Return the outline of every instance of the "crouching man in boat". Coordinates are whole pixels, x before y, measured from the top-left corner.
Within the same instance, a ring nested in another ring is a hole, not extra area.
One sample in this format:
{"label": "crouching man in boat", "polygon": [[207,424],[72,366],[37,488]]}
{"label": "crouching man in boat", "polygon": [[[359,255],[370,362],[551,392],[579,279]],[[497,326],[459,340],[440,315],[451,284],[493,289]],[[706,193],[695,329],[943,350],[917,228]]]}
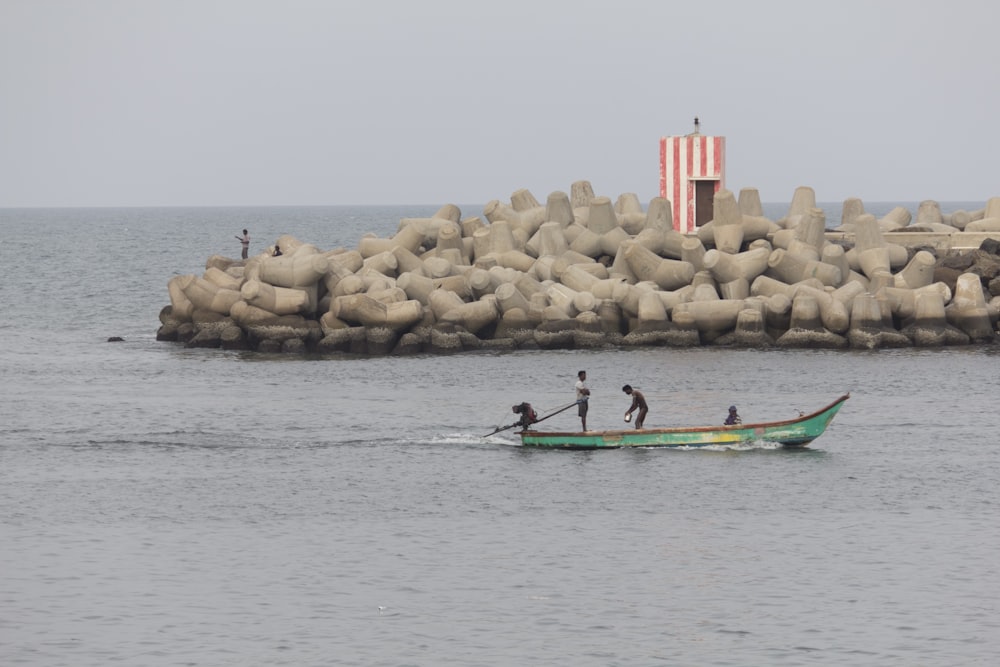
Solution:
{"label": "crouching man in boat", "polygon": [[648,412],[648,406],[645,398],[641,391],[633,389],[630,385],[627,384],[622,387],[623,392],[632,397],[632,404],[625,414],[625,422],[630,421],[633,412],[638,410],[634,425],[636,429],[642,429],[645,418]]}
{"label": "crouching man in boat", "polygon": [[530,426],[532,424],[538,421],[537,414],[529,403],[523,402],[520,404],[512,406],[512,412],[521,415],[519,420],[516,425],[521,426],[521,430],[527,430]]}

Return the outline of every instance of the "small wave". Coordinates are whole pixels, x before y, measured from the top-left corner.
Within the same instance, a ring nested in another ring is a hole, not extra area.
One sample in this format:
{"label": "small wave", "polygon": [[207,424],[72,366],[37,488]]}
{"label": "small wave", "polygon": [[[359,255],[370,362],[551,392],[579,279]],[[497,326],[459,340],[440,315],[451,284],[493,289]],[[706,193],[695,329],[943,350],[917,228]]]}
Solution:
{"label": "small wave", "polygon": [[683,451],[702,451],[725,452],[757,451],[766,450],[784,450],[782,443],[770,441],[748,441],[744,442],[731,444],[717,444],[694,447],[685,446],[673,448]]}
{"label": "small wave", "polygon": [[128,448],[133,447],[144,448],[177,449],[249,449],[258,447],[256,443],[228,440],[222,441],[218,440],[206,439],[193,435],[190,439],[176,436],[160,438],[123,438],[89,439],[83,444],[95,448]]}
{"label": "small wave", "polygon": [[507,435],[495,434],[486,435],[467,433],[455,433],[436,436],[431,440],[431,444],[455,445],[482,445],[486,444],[491,445],[520,446],[520,439],[514,439]]}

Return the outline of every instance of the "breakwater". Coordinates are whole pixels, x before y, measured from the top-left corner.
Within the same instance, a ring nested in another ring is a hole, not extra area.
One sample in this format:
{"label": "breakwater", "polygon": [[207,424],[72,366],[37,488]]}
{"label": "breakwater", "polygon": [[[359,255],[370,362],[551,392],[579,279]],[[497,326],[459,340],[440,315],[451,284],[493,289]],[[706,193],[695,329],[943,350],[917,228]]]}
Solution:
{"label": "breakwater", "polygon": [[[763,216],[757,190],[719,191],[714,200],[715,219],[690,236],[674,232],[669,201],[656,197],[644,208],[636,196],[597,197],[587,181],[578,181],[567,192],[552,192],[543,205],[527,190],[516,191],[507,202],[491,201],[479,216],[465,217],[457,206],[445,205],[429,218],[403,218],[393,237],[363,236],[353,248],[322,249],[289,235],[275,240],[280,256],[271,249],[244,261],[210,256],[204,274],[176,276],[166,284],[170,302],[161,312],[157,338],[193,346],[267,351],[367,354],[447,353],[473,349],[572,348],[634,345],[865,348],[995,343],[1000,299],[1000,243],[1000,198],[989,199],[980,210],[945,213],[933,202],[922,202],[915,215],[901,207],[876,220],[856,198],[844,201],[838,225],[831,228],[810,187],[797,188],[786,216],[774,221]],[[986,240],[977,247],[958,250],[940,240],[980,232]]]}

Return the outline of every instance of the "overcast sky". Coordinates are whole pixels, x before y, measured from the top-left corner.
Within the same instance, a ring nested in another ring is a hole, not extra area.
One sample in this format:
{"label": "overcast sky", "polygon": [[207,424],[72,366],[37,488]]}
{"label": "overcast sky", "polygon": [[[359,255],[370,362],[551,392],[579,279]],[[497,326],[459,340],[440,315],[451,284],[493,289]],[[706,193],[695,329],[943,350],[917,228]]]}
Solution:
{"label": "overcast sky", "polygon": [[821,202],[858,196],[867,201],[982,201],[1000,194],[1000,5],[992,1],[683,2],[468,0],[356,1],[142,0],[0,0],[0,207],[41,206],[396,204],[480,204],[526,187],[543,203],[549,193],[589,179],[598,195],[635,192],[644,203],[658,194],[659,137],[691,132],[693,116],[700,116],[703,133],[727,137],[726,187],[757,187],[764,202],[788,202],[798,185],[812,186]]}

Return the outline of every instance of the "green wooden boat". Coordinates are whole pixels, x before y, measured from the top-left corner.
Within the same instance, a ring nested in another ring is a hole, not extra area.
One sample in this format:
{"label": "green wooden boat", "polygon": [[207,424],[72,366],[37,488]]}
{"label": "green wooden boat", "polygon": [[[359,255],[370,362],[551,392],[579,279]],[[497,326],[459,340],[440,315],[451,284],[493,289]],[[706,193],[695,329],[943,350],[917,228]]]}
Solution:
{"label": "green wooden boat", "polygon": [[849,396],[849,392],[818,411],[789,420],[727,426],[682,427],[576,432],[548,432],[525,430],[520,432],[522,444],[527,447],[567,449],[597,449],[631,447],[702,447],[712,445],[734,445],[758,441],[779,443],[786,447],[804,447],[822,434]]}

